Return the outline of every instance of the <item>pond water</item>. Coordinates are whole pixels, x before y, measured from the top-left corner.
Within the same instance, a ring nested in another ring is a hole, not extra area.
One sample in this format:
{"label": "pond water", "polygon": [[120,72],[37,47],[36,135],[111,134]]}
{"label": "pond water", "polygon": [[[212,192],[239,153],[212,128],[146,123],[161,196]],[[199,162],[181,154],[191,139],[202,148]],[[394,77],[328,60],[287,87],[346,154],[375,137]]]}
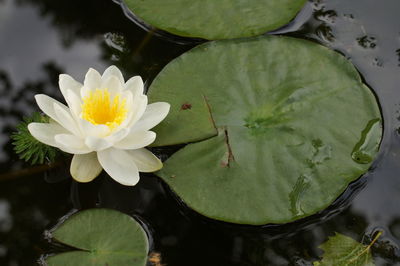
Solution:
{"label": "pond water", "polygon": [[[195,40],[183,40],[144,30],[127,17],[119,5],[109,0],[0,0],[0,232],[0,265],[34,265],[42,255],[63,249],[48,243],[45,232],[56,224],[59,219],[73,210],[90,208],[98,206],[116,209],[137,217],[146,224],[152,239],[152,250],[160,253],[164,264],[172,266],[203,265],[310,265],[323,254],[318,247],[337,231],[364,243],[369,243],[372,236],[379,230],[384,232],[372,249],[376,265],[400,265],[400,137],[397,129],[400,124],[400,22],[400,2],[396,0],[377,1],[373,0],[317,0],[309,2],[293,22],[275,33],[313,40],[338,51],[352,61],[379,99],[384,119],[384,135],[379,154],[370,171],[357,181],[329,208],[321,213],[289,225],[256,227],[232,225],[210,220],[195,213],[183,205],[155,175],[145,175],[135,188],[123,187],[103,175],[90,184],[77,184],[68,177],[68,161],[51,168],[24,164],[14,155],[9,136],[23,116],[37,109],[33,96],[42,92],[61,100],[58,84],[58,73],[67,73],[81,81],[89,66],[102,71],[111,64],[117,65],[126,76],[141,75],[148,85],[168,62],[196,45]],[[163,158],[171,151],[161,150]]]}

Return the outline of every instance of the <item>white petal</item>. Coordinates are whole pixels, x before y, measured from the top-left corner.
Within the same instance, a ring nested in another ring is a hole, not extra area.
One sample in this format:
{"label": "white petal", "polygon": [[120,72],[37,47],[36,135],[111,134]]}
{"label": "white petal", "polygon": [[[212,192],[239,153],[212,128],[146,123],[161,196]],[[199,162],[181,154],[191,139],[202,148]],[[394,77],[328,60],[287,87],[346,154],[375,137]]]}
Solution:
{"label": "white petal", "polygon": [[121,72],[116,66],[112,65],[113,66],[108,67],[104,72],[102,76],[102,78],[103,82],[109,78],[109,77],[114,76],[119,80],[121,84],[125,84],[123,83],[125,82],[123,76]]}
{"label": "white petal", "polygon": [[144,94],[144,86],[142,78],[139,76],[135,76],[131,78],[125,83],[125,89],[132,92],[132,94],[136,97]]}
{"label": "white petal", "polygon": [[126,149],[124,150],[131,149],[139,149],[147,146],[154,142],[156,135],[154,132],[150,131],[141,131],[139,132],[133,132],[126,136],[125,138],[118,142],[114,144],[114,147],[120,149]]}
{"label": "white petal", "polygon": [[66,95],[66,100],[70,109],[72,114],[74,115],[75,119],[79,118],[80,113],[82,112],[82,107],[81,109],[82,103],[81,98],[76,93],[71,90],[68,90],[67,88]]}
{"label": "white petal", "polygon": [[121,140],[127,136],[129,132],[129,129],[125,128],[122,128],[122,129],[115,131],[109,136],[105,137],[105,139],[109,142],[113,144],[120,141]]}
{"label": "white petal", "polygon": [[98,161],[97,156],[95,152],[91,152],[93,153],[83,154],[76,154],[74,155],[71,163],[70,170],[71,175],[76,181],[85,183],[86,182],[90,182],[100,174],[102,170],[102,168],[99,162]]}
{"label": "white petal", "polygon": [[72,117],[70,112],[69,109],[65,109],[60,106],[54,103],[53,107],[56,115],[56,121],[62,126],[68,130],[75,135],[81,136],[81,133],[78,126],[76,121]]}
{"label": "white petal", "polygon": [[93,151],[85,145],[84,140],[74,135],[68,134],[59,134],[55,136],[55,140],[57,144],[58,147],[64,151],[74,154],[85,154]]}
{"label": "white petal", "polygon": [[132,94],[132,92],[128,91],[122,91],[121,94],[121,99],[125,99],[126,108],[129,110],[131,110],[133,106],[134,102],[134,98]]}
{"label": "white petal", "polygon": [[134,102],[133,107],[131,111],[133,115],[132,116],[127,126],[129,128],[131,128],[143,115],[146,109],[147,103],[147,97],[146,95],[142,95],[135,101],[134,99]]}
{"label": "white petal", "polygon": [[121,83],[117,77],[113,76],[110,77],[102,82],[101,87],[102,88],[107,88],[111,95],[113,97],[117,94],[121,92],[123,88]]}
{"label": "white petal", "polygon": [[152,153],[148,150],[144,148],[140,149],[134,150],[130,150],[126,151],[130,154],[134,161],[140,172],[154,172],[160,170],[163,166],[162,162]]}
{"label": "white petal", "polygon": [[96,89],[100,89],[101,81],[101,75],[95,70],[91,68],[90,68],[86,74],[85,76],[84,85],[81,91],[81,97],[83,98],[90,94],[89,93],[89,92]]}
{"label": "white petal", "polygon": [[60,76],[59,74],[59,86],[62,93],[62,94],[67,102],[68,102],[67,90],[72,90],[75,94],[80,95],[80,91],[83,85],[82,84],[78,82],[70,76],[65,74],[61,74]]}
{"label": "white petal", "polygon": [[104,150],[112,146],[112,143],[108,142],[106,139],[102,138],[95,137],[91,136],[87,136],[85,139],[85,143],[87,147],[94,151],[99,151]]}
{"label": "white petal", "polygon": [[82,132],[84,136],[103,137],[104,137],[110,133],[110,130],[108,126],[104,125],[95,125],[88,121],[83,119],[79,119],[78,122]]}
{"label": "white petal", "polygon": [[152,128],[161,122],[167,115],[170,109],[170,105],[168,103],[162,102],[157,102],[148,105],[143,115],[137,123],[133,126],[132,130],[135,131],[139,131],[148,130]]}
{"label": "white petal", "polygon": [[100,163],[103,168],[113,179],[121,184],[129,186],[134,186],[139,180],[139,172],[137,167],[133,161],[133,158],[125,151],[112,148],[107,149],[97,153],[98,159]]}
{"label": "white petal", "polygon": [[57,116],[54,109],[54,105],[57,105],[61,108],[65,110],[69,110],[68,109],[65,105],[50,97],[46,95],[42,94],[36,94],[35,97],[37,103],[40,109],[48,116],[59,123]]}
{"label": "white petal", "polygon": [[65,129],[59,125],[54,123],[31,123],[28,125],[28,129],[32,136],[41,142],[47,145],[53,146],[54,147],[58,147],[58,145],[55,140],[55,135],[67,133],[66,129]]}

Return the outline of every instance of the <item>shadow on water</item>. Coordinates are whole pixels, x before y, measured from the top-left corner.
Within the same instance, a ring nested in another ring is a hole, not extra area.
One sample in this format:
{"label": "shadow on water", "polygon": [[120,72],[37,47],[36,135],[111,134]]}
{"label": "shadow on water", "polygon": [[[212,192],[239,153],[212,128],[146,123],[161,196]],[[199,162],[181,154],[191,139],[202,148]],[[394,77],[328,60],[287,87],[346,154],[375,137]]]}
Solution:
{"label": "shadow on water", "polygon": [[400,9],[398,0],[389,0],[378,5],[375,0],[353,0],[311,1],[291,24],[271,34],[284,34],[313,40],[340,52],[352,61],[379,99],[384,117],[385,129],[380,155],[370,172],[352,184],[340,198],[327,210],[306,219],[283,226],[272,225],[259,227],[233,225],[210,220],[187,208],[162,181],[153,175],[144,175],[137,186],[130,188],[121,186],[104,174],[89,184],[78,184],[67,178],[68,166],[47,170],[45,182],[43,169],[32,168],[16,159],[8,137],[21,117],[37,110],[32,95],[42,92],[61,100],[57,83],[58,73],[69,73],[80,81],[89,66],[103,71],[107,65],[114,64],[121,68],[126,76],[141,75],[148,84],[168,62],[194,46],[193,42],[170,40],[171,36],[158,37],[157,31],[147,32],[132,22],[132,16],[126,17],[119,5],[107,0],[70,1],[34,0],[0,0],[0,147],[0,265],[32,265],[41,255],[62,248],[49,245],[42,233],[57,223],[58,219],[73,209],[85,209],[99,206],[116,209],[140,218],[153,238],[153,250],[160,252],[164,263],[171,266],[204,265],[309,265],[323,253],[317,247],[336,232],[342,233],[366,244],[377,229],[385,232],[372,249],[377,265],[392,265],[400,262],[400,209],[397,204],[400,199],[400,137],[397,132],[400,122],[399,77],[400,23],[397,13]]}

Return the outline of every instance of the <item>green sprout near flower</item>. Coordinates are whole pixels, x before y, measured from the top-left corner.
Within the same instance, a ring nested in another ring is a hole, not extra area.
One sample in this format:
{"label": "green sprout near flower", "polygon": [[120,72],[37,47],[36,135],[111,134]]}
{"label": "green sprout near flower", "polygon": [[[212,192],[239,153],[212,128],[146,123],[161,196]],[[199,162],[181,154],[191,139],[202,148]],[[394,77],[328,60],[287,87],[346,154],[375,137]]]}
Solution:
{"label": "green sprout near flower", "polygon": [[34,112],[31,117],[24,117],[23,121],[18,124],[15,132],[11,134],[12,143],[14,146],[14,151],[18,154],[19,158],[33,165],[38,164],[43,164],[46,162],[50,163],[54,162],[59,150],[53,147],[44,144],[39,141],[32,136],[28,129],[28,124],[34,122],[45,123],[49,123],[49,117],[43,115],[38,112]]}

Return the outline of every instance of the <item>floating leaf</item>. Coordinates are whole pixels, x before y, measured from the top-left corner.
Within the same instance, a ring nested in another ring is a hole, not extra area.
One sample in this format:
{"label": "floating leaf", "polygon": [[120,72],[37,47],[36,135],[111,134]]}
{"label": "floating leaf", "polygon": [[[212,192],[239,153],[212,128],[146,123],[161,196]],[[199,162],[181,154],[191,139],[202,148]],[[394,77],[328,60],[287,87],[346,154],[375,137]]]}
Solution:
{"label": "floating leaf", "polygon": [[18,154],[20,159],[24,160],[32,164],[43,164],[46,160],[49,162],[54,162],[57,155],[60,151],[53,147],[44,144],[35,139],[30,133],[28,129],[28,124],[32,122],[46,123],[50,122],[48,116],[44,116],[37,112],[36,112],[30,117],[25,117],[23,121],[16,127],[17,131],[12,134],[11,137],[12,138],[15,152]]}
{"label": "floating leaf", "polygon": [[200,1],[182,0],[125,0],[126,5],[142,20],[151,25],[174,34],[187,37],[197,37],[212,40],[256,36],[278,28],[288,23],[300,10],[306,1],[302,0],[237,0],[233,1],[229,0],[204,0]]}
{"label": "floating leaf", "polygon": [[[233,223],[250,224],[285,223],[317,213],[327,207],[345,190],[349,183],[355,180],[367,171],[377,152],[382,132],[380,111],[374,95],[362,82],[355,68],[341,55],[317,44],[308,41],[286,37],[269,36],[249,39],[216,41],[201,45],[182,55],[167,65],[150,86],[149,97],[151,101],[166,101],[171,103],[171,111],[166,120],[156,128],[158,146],[193,142],[177,152],[165,162],[163,169],[157,173],[183,200],[191,208],[208,217]],[[357,150],[365,155],[360,162],[354,154]]]}
{"label": "floating leaf", "polygon": [[317,262],[312,263],[316,266],[374,266],[374,264],[370,250],[371,246],[375,243],[382,233],[383,232],[379,232],[375,237],[373,241],[367,246],[360,243],[356,241],[349,237],[336,233],[336,236],[330,237],[328,241],[321,245],[320,248],[324,250],[324,255],[322,260]]}
{"label": "floating leaf", "polygon": [[70,266],[80,265],[137,266],[145,266],[149,247],[146,234],[140,225],[131,217],[116,211],[105,209],[89,209],[73,215],[54,231],[53,235],[56,240],[62,243],[76,248],[81,250],[75,251],[67,252],[48,257],[45,262],[50,266],[53,265],[57,266],[72,265]]}

